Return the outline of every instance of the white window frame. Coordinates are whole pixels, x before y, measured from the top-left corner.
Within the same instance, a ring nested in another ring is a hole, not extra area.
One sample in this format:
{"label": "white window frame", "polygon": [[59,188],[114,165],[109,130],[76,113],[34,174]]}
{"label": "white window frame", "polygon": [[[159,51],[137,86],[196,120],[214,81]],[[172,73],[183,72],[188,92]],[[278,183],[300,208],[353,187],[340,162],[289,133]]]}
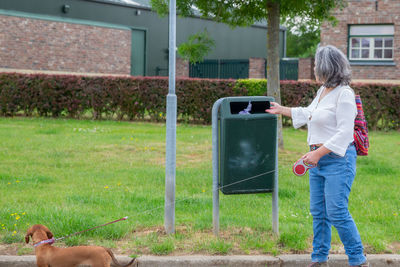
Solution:
{"label": "white window frame", "polygon": [[[394,58],[394,25],[349,25],[348,51],[348,57],[350,61],[375,61],[393,62]],[[375,58],[374,55],[376,49],[380,49],[382,52],[382,58]],[[392,58],[384,58],[385,49],[387,50],[391,49]],[[382,39],[382,47],[375,48],[375,39]],[[362,58],[362,50],[368,50],[369,51],[368,58]],[[370,46],[363,48],[362,46],[362,40],[368,40]],[[385,47],[385,40],[392,40],[392,47]],[[353,40],[358,38],[359,42],[359,47],[353,46]],[[353,50],[359,50],[359,57],[353,57]]]}

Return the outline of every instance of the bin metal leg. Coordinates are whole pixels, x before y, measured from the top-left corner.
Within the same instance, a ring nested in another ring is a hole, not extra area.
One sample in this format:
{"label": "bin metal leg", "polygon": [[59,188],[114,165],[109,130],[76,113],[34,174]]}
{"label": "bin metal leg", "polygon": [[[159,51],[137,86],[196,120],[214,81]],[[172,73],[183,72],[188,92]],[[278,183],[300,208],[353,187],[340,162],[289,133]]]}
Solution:
{"label": "bin metal leg", "polygon": [[274,187],[272,195],[272,228],[273,232],[277,235],[279,235],[279,218],[278,197],[279,189],[278,182],[279,180],[278,177],[278,130],[277,128],[276,140],[276,144],[275,163],[275,168],[274,183]]}
{"label": "bin metal leg", "polygon": [[213,176],[213,229],[214,235],[218,236],[219,232],[219,166],[218,161],[219,157],[218,138],[218,113],[221,103],[224,98],[221,98],[216,101],[213,106],[212,113],[212,154]]}

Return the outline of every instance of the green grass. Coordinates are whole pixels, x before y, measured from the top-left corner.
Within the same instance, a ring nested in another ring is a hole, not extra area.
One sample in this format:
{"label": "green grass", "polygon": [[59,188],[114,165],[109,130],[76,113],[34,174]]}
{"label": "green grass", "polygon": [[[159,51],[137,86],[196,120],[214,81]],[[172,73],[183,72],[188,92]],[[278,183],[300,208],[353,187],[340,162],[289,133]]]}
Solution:
{"label": "green grass", "polygon": [[[217,238],[212,233],[212,199],[211,130],[210,126],[177,125],[176,213],[175,217],[176,235],[166,235],[163,230],[164,217],[165,171],[165,124],[160,124],[58,119],[24,118],[0,118],[0,243],[19,246],[19,254],[30,253],[26,246],[21,246],[27,227],[38,223],[47,225],[57,238],[127,216],[128,220],[110,225],[64,240],[62,245],[95,244],[119,249],[123,253],[156,255],[202,253],[211,254],[272,254],[308,252],[311,248],[312,230],[312,218],[309,212],[309,193],[307,177],[296,177],[291,172],[292,163],[307,151],[305,130],[284,129],[285,150],[279,152],[279,205],[280,237],[275,236],[272,232],[271,194],[233,195],[220,195],[220,217],[221,235]],[[358,158],[357,175],[350,198],[350,210],[358,226],[367,253],[400,253],[400,169],[398,163],[400,156],[400,132],[370,132],[370,156]],[[332,247],[334,252],[342,252],[339,237],[334,230]]]}

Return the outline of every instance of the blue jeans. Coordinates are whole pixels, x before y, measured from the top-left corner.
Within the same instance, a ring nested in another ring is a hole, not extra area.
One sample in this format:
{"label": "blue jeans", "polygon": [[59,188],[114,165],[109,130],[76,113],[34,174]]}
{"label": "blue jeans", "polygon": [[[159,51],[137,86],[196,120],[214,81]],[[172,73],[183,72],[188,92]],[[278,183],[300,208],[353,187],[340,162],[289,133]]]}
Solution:
{"label": "blue jeans", "polygon": [[363,253],[363,248],[360,236],[354,221],[348,210],[348,201],[351,188],[356,172],[356,160],[357,156],[355,148],[352,143],[347,150],[344,158],[331,152],[320,159],[316,168],[310,169],[310,210],[313,217],[313,231],[314,235],[313,242],[312,262],[323,262],[327,261],[331,243],[331,226],[333,225],[337,230],[346,252],[348,256],[350,265],[358,265],[363,263],[367,260]]}

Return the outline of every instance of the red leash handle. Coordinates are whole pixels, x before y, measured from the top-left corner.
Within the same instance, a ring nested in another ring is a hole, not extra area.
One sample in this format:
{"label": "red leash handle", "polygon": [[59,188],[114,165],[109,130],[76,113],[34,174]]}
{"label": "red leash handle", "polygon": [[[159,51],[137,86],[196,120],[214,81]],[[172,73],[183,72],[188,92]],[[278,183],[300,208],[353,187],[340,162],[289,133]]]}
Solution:
{"label": "red leash handle", "polygon": [[55,239],[54,242],[56,242],[60,240],[68,238],[82,233],[96,229],[111,224],[121,221],[129,219],[128,218],[128,216],[127,216],[120,219],[110,222],[91,228],[78,232],[62,237]]}

